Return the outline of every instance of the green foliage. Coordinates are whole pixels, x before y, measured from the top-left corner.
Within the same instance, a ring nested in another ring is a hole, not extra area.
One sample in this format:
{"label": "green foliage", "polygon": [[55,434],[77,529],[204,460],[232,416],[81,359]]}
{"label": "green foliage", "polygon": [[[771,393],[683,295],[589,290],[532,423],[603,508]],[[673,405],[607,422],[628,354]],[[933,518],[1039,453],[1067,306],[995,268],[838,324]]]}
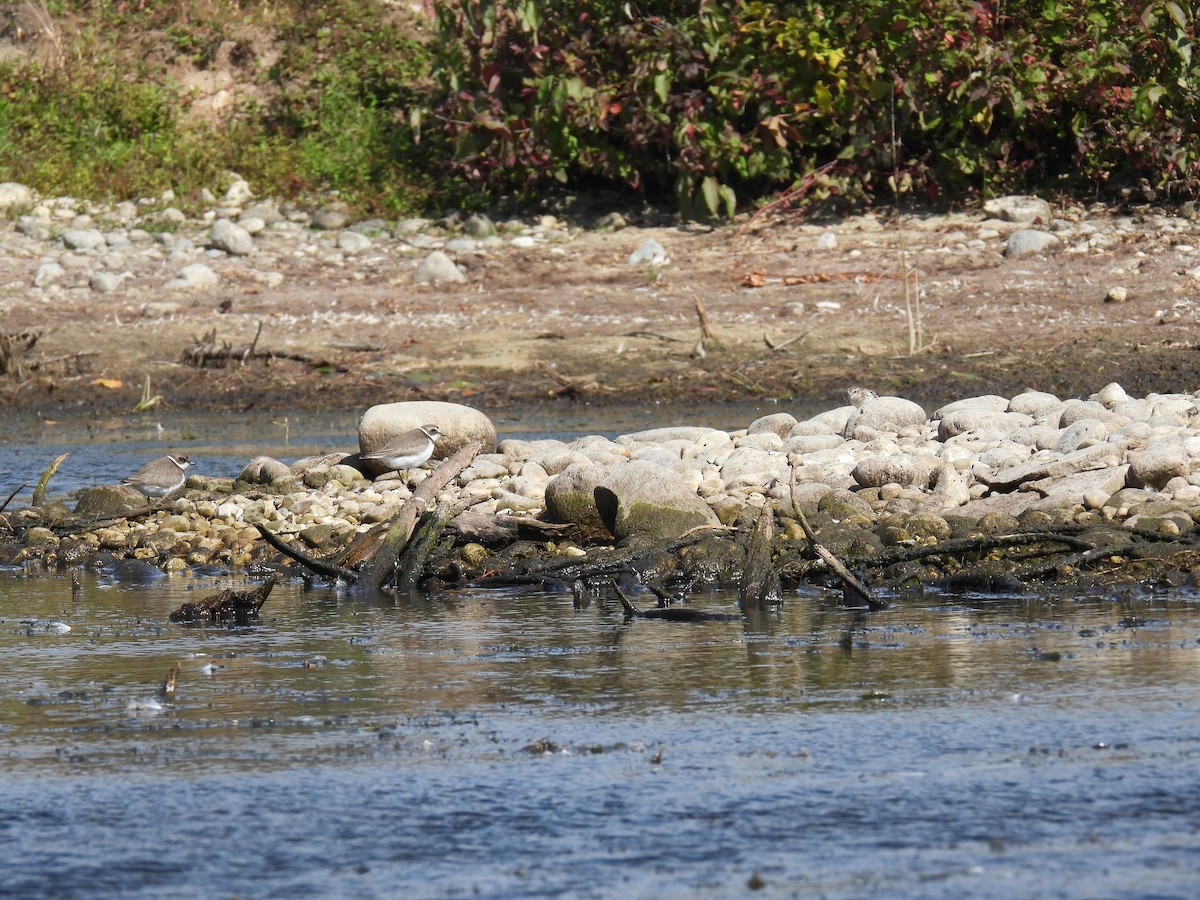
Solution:
{"label": "green foliage", "polygon": [[456,148],[455,166],[465,180],[487,191],[534,194],[546,184],[583,174],[649,187],[670,180],[685,213],[728,214],[739,195],[792,186],[810,200],[838,194],[863,197],[920,188],[932,199],[1037,187],[1093,189],[1144,181],[1173,193],[1195,193],[1200,183],[1199,148],[1191,137],[1200,118],[1196,94],[1195,17],[1173,0],[1134,5],[1118,0],[1074,0],[1034,2],[939,0],[777,3],[754,0],[638,3],[507,0],[451,0],[437,5],[437,95],[432,110]]}
{"label": "green foliage", "polygon": [[[55,31],[56,56],[49,60],[16,58],[0,65],[0,179],[25,182],[48,194],[65,193],[121,199],[173,189],[180,198],[222,185],[230,169],[248,178],[259,192],[295,198],[333,189],[359,210],[407,212],[425,203],[431,181],[428,156],[437,149],[427,141],[419,148],[405,122],[431,63],[411,23],[364,2],[223,4],[204,0],[186,0],[178,4],[75,3],[82,29]],[[188,114],[192,97],[170,79],[170,66],[210,68],[222,53],[236,69],[236,78],[254,86],[262,100],[240,107],[234,116],[210,120]],[[272,41],[279,61],[270,68],[259,65],[254,42]]]}
{"label": "green foliage", "polygon": [[[31,5],[46,36],[44,56],[0,62],[0,179],[23,181],[44,191],[122,198],[170,189],[185,198],[237,171],[264,193],[293,198],[333,189],[360,211],[404,211],[432,203],[486,204],[502,196],[539,198],[548,187],[606,182],[676,199],[688,216],[729,216],[755,198],[783,190],[794,201],[891,199],[904,190],[945,202],[1018,189],[1107,194],[1141,184],[1170,196],[1195,195],[1200,187],[1200,73],[1195,3],[1179,0],[795,0],[447,0],[425,4],[433,22],[404,17],[391,5],[365,0],[259,0],[147,3],[55,0]],[[230,65],[260,99],[230,115],[206,119],[191,112],[192,94],[171,80],[172,72]]]}

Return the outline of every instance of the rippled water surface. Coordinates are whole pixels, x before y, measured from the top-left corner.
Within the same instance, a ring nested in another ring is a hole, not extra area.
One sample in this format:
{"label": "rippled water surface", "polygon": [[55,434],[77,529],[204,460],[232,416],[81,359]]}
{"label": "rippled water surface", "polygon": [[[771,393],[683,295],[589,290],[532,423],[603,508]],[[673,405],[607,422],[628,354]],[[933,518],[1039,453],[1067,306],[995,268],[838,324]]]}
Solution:
{"label": "rippled water surface", "polygon": [[[782,608],[762,617],[693,623],[628,621],[601,595],[577,610],[570,595],[538,591],[466,592],[397,599],[280,584],[253,628],[184,628],[165,621],[175,606],[240,581],[202,572],[134,584],[88,573],[73,600],[68,576],[0,573],[0,895],[73,897],[522,896],[672,897],[817,896],[1192,897],[1200,876],[1200,597],[1182,593],[1028,598],[901,596],[892,610],[858,620],[817,593],[790,596]],[[693,598],[705,610],[735,614],[734,598],[716,592]],[[181,668],[173,701],[156,699],[159,683],[177,661]]]}

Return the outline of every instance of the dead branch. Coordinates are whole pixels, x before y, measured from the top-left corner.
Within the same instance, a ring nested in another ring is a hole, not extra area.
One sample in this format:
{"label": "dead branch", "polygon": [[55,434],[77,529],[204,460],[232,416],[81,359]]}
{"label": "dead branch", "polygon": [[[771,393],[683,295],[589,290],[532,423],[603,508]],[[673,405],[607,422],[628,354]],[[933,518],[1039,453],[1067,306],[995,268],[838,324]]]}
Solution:
{"label": "dead branch", "polygon": [[42,474],[33,492],[32,501],[32,506],[42,506],[45,502],[48,483],[53,476],[57,473],[58,469],[64,460],[68,457],[69,453],[63,453],[57,457],[50,463]]}
{"label": "dead branch", "polygon": [[743,609],[761,607],[780,602],[781,594],[778,573],[772,564],[772,545],[774,534],[774,509],[769,501],[762,508],[747,541],[746,558],[739,594],[739,599]]}
{"label": "dead branch", "polygon": [[795,343],[804,341],[811,332],[811,330],[796,335],[777,344],[775,343],[764,333],[763,340],[769,350],[773,352],[778,352]]}
{"label": "dead branch", "polygon": [[182,356],[182,364],[197,368],[224,368],[235,364],[241,367],[251,360],[260,360],[268,364],[273,360],[279,359],[297,362],[313,367],[318,367],[331,364],[324,360],[319,360],[307,354],[257,348],[263,329],[263,322],[259,321],[255,336],[251,342],[242,348],[236,348],[229,342],[221,341],[219,347],[215,328],[199,338],[195,338],[193,347],[186,349]]}
{"label": "dead branch", "polygon": [[266,542],[277,550],[320,576],[331,579],[339,579],[352,585],[358,579],[358,573],[330,561],[318,558],[304,552],[286,543],[260,523],[255,523],[255,527]]}
{"label": "dead branch", "polygon": [[4,510],[18,493],[28,486],[29,482],[26,481],[14,489],[5,499],[0,505],[0,513]]}
{"label": "dead branch", "polygon": [[845,605],[853,607],[865,606],[873,612],[889,608],[890,603],[875,599],[865,585],[830,551],[817,541],[816,535],[799,506],[796,490],[796,471],[793,466],[790,477],[790,488],[793,510],[803,530],[812,550],[834,573],[841,581]]}
{"label": "dead branch", "polygon": [[211,624],[222,622],[233,622],[240,625],[247,624],[258,617],[259,611],[271,592],[278,578],[275,572],[265,582],[253,590],[245,591],[226,589],[194,603],[186,603],[170,614],[169,621],[179,623],[190,623],[206,620]]}
{"label": "dead branch", "polygon": [[387,533],[373,555],[366,563],[360,576],[361,582],[379,589],[392,580],[401,554],[412,536],[418,520],[443,488],[468,466],[482,448],[481,442],[473,442],[461,448],[443,462],[424,480],[390,523]]}
{"label": "dead branch", "polygon": [[414,533],[396,563],[395,589],[400,592],[410,592],[419,587],[422,573],[428,560],[448,523],[472,504],[472,500],[463,499],[453,503],[435,507],[424,514],[415,528]]}
{"label": "dead branch", "polygon": [[701,331],[702,340],[706,342],[711,342],[715,340],[715,337],[710,326],[706,309],[699,296],[694,291],[692,294],[696,313],[698,318]]}
{"label": "dead branch", "polygon": [[[949,556],[960,557],[972,555],[982,555],[993,550],[1048,543],[1060,544],[1070,549],[1085,551],[1096,549],[1096,544],[1069,532],[1079,532],[1081,526],[1071,525],[1059,530],[1043,530],[981,535],[977,537],[953,539],[927,546],[895,547],[871,557],[866,563],[871,568],[886,568],[897,563],[917,561],[933,556]],[[1066,552],[1056,547],[1038,551],[1037,555],[1056,554]]]}

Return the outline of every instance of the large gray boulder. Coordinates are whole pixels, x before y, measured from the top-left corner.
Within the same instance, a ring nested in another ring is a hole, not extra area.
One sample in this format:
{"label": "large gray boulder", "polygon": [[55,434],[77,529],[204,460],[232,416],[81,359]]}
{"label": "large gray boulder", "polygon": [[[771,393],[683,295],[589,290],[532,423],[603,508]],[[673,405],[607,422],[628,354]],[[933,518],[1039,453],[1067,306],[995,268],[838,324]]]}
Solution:
{"label": "large gray boulder", "polygon": [[604,524],[596,507],[595,490],[605,476],[608,468],[586,463],[582,463],[569,466],[547,484],[545,495],[545,509],[547,517],[552,521],[601,528]]}
{"label": "large gray boulder", "polygon": [[450,257],[442,251],[436,250],[428,255],[418,266],[413,275],[413,283],[424,284],[457,283],[466,281],[466,277]]}
{"label": "large gray boulder", "polygon": [[[414,428],[432,424],[437,426],[442,435],[436,443],[434,458],[445,458],[472,441],[479,441],[482,445],[481,453],[492,453],[496,448],[496,430],[489,418],[479,410],[459,404],[440,401],[411,401],[376,405],[366,410],[359,424],[359,453],[370,453],[383,447],[398,436]],[[363,468],[373,474],[381,474],[388,469],[384,462],[362,460]]]}
{"label": "large gray boulder", "polygon": [[1009,258],[1016,258],[1025,256],[1045,253],[1058,250],[1061,246],[1059,238],[1053,234],[1035,229],[1020,229],[1010,235],[1005,246],[1004,255]]}
{"label": "large gray boulder", "polygon": [[268,456],[259,456],[254,458],[246,465],[236,479],[249,483],[267,485],[290,484],[294,478],[292,470],[287,464]]}
{"label": "large gray boulder", "polygon": [[244,228],[227,219],[223,218],[214,222],[210,232],[210,246],[235,256],[243,256],[250,255],[254,250],[254,242],[249,232]]}
{"label": "large gray boulder", "polygon": [[33,205],[35,198],[33,190],[26,186],[15,182],[2,182],[0,186],[0,210],[7,210],[13,207],[28,207]]}
{"label": "large gray boulder", "polygon": [[1187,478],[1190,468],[1190,462],[1186,451],[1180,442],[1164,442],[1136,452],[1131,452],[1128,457],[1129,465],[1126,482],[1129,487],[1163,489],[1172,478]]}
{"label": "large gray boulder", "polygon": [[608,467],[577,465],[570,466],[548,484],[545,496],[546,513],[551,519],[585,525],[603,524],[619,541],[637,534],[655,540],[671,540],[696,527],[720,525],[717,515],[692,487],[671,471],[655,463],[634,461],[623,465]]}
{"label": "large gray boulder", "polygon": [[1048,202],[1036,196],[1030,195],[1011,195],[987,200],[983,203],[983,211],[990,216],[1014,223],[1037,223],[1049,225],[1053,217],[1052,208]]}
{"label": "large gray boulder", "polygon": [[693,528],[704,526],[720,526],[720,520],[708,504],[700,498],[690,486],[669,470],[652,463],[632,462],[605,470],[605,476],[594,491],[596,508],[601,520],[616,539],[622,540],[635,534],[655,540],[669,540],[677,538]]}
{"label": "large gray boulder", "polygon": [[895,434],[906,429],[923,428],[927,419],[925,411],[920,405],[903,398],[886,396],[876,398],[868,401],[848,418],[842,433],[843,437],[870,440],[874,433]]}

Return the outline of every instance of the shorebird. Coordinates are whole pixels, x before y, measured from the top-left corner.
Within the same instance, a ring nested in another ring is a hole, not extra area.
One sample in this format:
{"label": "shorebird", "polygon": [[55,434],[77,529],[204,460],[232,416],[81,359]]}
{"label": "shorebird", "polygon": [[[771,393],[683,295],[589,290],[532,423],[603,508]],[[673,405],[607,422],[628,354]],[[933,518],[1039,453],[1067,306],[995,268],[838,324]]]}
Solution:
{"label": "shorebird", "polygon": [[434,425],[424,425],[402,433],[380,449],[367,453],[360,454],[362,459],[382,462],[391,471],[403,471],[419,467],[431,457],[435,444],[442,432]]}
{"label": "shorebird", "polygon": [[851,405],[860,409],[868,402],[878,398],[877,392],[860,385],[851,387],[847,390],[848,400]]}
{"label": "shorebird", "polygon": [[132,475],[122,480],[122,484],[134,487],[139,491],[149,497],[160,498],[166,496],[182,487],[186,480],[186,470],[192,463],[187,455],[167,455],[149,462]]}

